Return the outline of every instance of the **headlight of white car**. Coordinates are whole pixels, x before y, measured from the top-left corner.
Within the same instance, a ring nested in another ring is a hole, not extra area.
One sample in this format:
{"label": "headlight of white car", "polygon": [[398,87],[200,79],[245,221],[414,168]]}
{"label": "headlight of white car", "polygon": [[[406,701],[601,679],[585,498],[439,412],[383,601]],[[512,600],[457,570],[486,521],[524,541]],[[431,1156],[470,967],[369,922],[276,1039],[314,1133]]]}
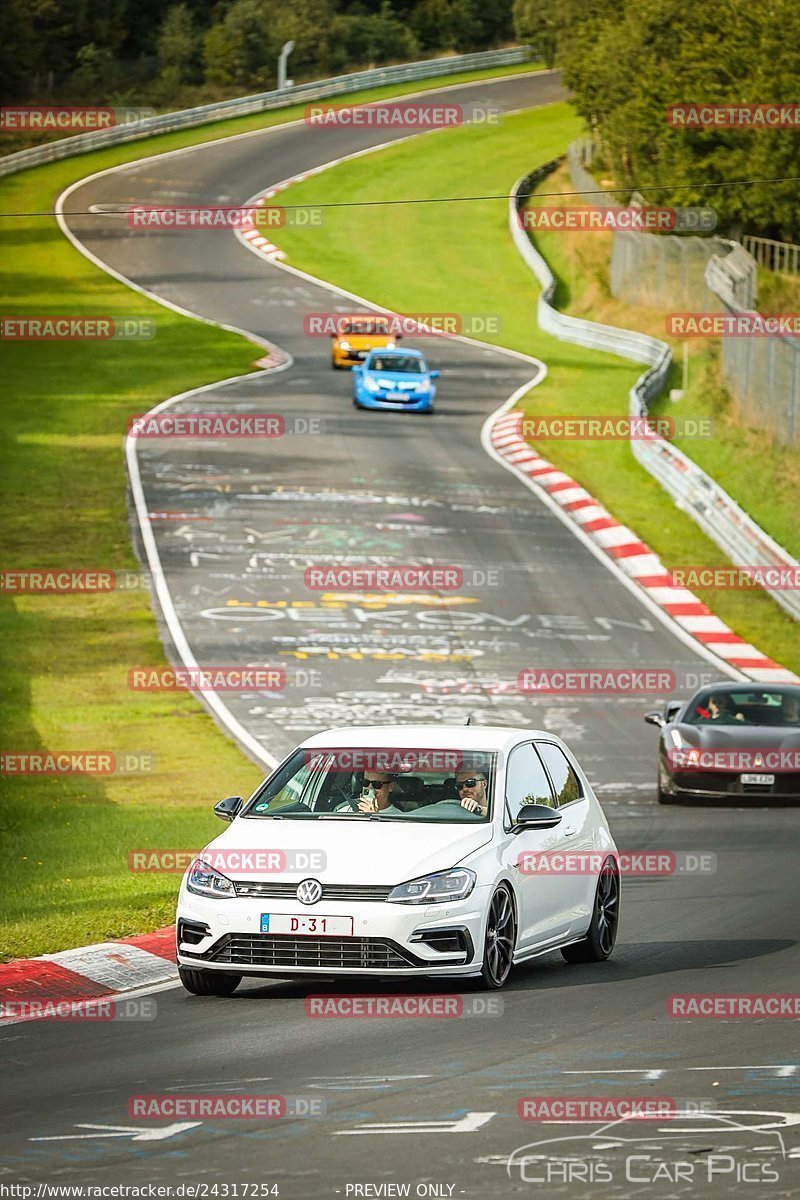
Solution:
{"label": "headlight of white car", "polygon": [[380,389],[380,384],[370,376],[365,376],[364,382],[366,389],[371,392],[378,392]]}
{"label": "headlight of white car", "polygon": [[397,886],[392,890],[387,901],[410,904],[442,903],[465,899],[474,888],[477,876],[474,871],[464,868],[457,868],[424,876]]}
{"label": "headlight of white car", "polygon": [[199,895],[217,899],[230,898],[235,898],[235,887],[231,880],[200,859],[196,859],[191,867],[187,879],[187,888],[189,892]]}

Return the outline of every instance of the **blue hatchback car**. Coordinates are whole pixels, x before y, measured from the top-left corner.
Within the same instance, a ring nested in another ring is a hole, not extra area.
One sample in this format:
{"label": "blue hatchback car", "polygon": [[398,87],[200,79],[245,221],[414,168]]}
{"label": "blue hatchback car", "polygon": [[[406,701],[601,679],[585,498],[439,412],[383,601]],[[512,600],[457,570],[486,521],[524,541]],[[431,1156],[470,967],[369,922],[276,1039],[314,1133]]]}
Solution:
{"label": "blue hatchback car", "polygon": [[364,363],[352,368],[354,389],[353,402],[355,406],[361,408],[423,412],[432,411],[437,389],[432,381],[440,376],[438,370],[429,370],[422,352],[414,349],[378,349],[371,350]]}

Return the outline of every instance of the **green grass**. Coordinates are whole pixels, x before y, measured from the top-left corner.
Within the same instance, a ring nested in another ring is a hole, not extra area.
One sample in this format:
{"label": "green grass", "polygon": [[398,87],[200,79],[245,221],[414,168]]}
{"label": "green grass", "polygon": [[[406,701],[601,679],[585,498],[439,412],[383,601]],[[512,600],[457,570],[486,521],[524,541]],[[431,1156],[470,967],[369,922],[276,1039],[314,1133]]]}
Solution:
{"label": "green grass", "polygon": [[[4,880],[2,960],[152,929],[173,919],[176,875],[132,875],[126,864],[129,850],[148,847],[199,848],[221,828],[210,807],[222,795],[251,792],[260,775],[190,694],[133,694],[125,686],[130,665],[163,665],[165,659],[146,591],[123,591],[100,595],[16,596],[0,593],[2,747],[5,752],[92,750],[147,753],[155,757],[153,773],[103,776],[6,776],[0,810]],[[65,240],[52,217],[5,218],[1,223],[3,315],[60,313],[150,318],[156,322],[155,339],[129,342],[3,343],[4,419],[0,433],[0,503],[5,519],[0,551],[3,570],[54,567],[137,570],[131,546],[122,441],[128,417],[180,391],[247,371],[262,351],[243,338],[180,316],[128,289],[92,265]],[[14,175],[0,182],[0,213],[52,213],[55,198],[70,182],[120,162],[301,117],[300,107],[229,121],[97,152]],[[446,77],[413,86],[377,89],[347,98],[352,103],[454,82]],[[513,69],[457,76],[457,82],[517,72]]]}
{"label": "green grass", "polygon": [[[535,322],[536,282],[511,244],[504,199],[477,202],[327,209],[325,227],[312,231],[286,227],[276,238],[290,263],[397,311],[494,312],[502,322],[501,333],[483,339],[540,356],[548,363],[548,378],[520,404],[528,415],[627,415],[628,391],[642,369],[620,359],[563,343],[541,332]],[[465,129],[443,131],[345,163],[293,187],[282,199],[296,204],[507,193],[516,178],[560,153],[581,128],[568,105],[554,105],[505,118],[499,130]],[[725,556],[688,516],[675,507],[655,480],[637,464],[625,442],[546,442],[536,448],[579,480],[623,522],[631,526],[660,555],[667,566],[727,564]],[[796,624],[763,592],[698,593],[737,633],[786,666],[800,670]],[[571,302],[572,263],[554,234],[541,243],[560,277],[559,300]],[[576,289],[585,288],[591,301],[583,315],[594,315],[597,300],[608,300],[607,270],[596,267],[589,281],[576,274]],[[752,494],[758,490],[758,475],[754,472]]]}

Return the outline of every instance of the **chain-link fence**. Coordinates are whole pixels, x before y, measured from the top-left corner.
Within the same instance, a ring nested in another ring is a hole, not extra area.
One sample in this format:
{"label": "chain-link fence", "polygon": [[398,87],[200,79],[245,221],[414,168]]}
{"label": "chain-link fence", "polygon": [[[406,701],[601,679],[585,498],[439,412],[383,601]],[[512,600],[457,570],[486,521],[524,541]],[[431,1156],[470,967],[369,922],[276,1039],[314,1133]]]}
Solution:
{"label": "chain-link fence", "polygon": [[[724,313],[743,318],[757,317],[757,265],[753,256],[739,244],[717,237],[699,237],[626,231],[614,232],[611,265],[611,291],[614,296],[635,307],[659,308],[675,314]],[[742,332],[744,322],[739,323],[739,332],[721,335],[721,363],[723,379],[745,422],[768,431],[782,444],[797,444],[800,439],[800,337],[765,333],[763,323],[750,321],[753,332]],[[578,141],[570,146],[568,158],[572,182],[577,191],[598,193],[587,198],[591,204],[610,204],[616,201],[599,191],[599,185],[587,168],[592,159],[592,142]]]}

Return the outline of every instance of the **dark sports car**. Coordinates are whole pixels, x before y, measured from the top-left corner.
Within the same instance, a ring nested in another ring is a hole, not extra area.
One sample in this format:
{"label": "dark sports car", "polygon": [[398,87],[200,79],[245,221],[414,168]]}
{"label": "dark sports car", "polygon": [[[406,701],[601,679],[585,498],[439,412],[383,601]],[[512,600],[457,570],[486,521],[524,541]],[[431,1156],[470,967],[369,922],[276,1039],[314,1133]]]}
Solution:
{"label": "dark sports car", "polygon": [[726,799],[743,802],[758,800],[800,803],[800,685],[756,685],[726,682],[701,689],[687,701],[668,701],[664,710],[645,713],[644,721],[661,729],[658,772],[658,802],[665,805],[688,800]]}

